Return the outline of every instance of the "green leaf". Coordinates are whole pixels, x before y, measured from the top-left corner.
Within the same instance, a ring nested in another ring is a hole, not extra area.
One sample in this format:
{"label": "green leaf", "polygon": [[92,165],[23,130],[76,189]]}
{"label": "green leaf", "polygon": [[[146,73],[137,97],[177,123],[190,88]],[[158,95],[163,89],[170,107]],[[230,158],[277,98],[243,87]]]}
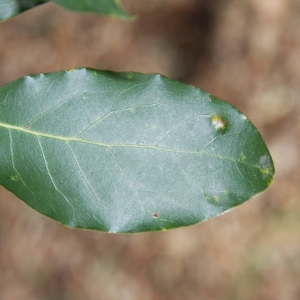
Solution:
{"label": "green leaf", "polygon": [[[122,19],[132,19],[133,16],[124,11],[121,5],[120,0],[53,0],[51,1],[68,9],[83,13],[98,13]],[[2,21],[17,15],[29,9],[37,6],[44,3],[49,2],[48,0],[0,0],[0,21]]]}
{"label": "green leaf", "polygon": [[29,9],[37,6],[44,3],[49,2],[46,0],[0,0],[0,21],[2,21],[17,15]]}
{"label": "green leaf", "polygon": [[185,85],[160,75],[145,75],[134,73],[118,73],[98,71],[90,69],[77,69],[55,73],[23,77],[0,88],[0,184],[38,211],[70,227],[93,229],[112,232],[133,232],[162,230],[194,224],[218,215],[242,203],[265,189],[271,184],[274,172],[272,159],[260,134],[246,117],[230,105],[194,87]]}
{"label": "green leaf", "polygon": [[51,0],[54,2],[68,9],[76,11],[83,13],[88,13],[90,12],[104,14],[112,17],[124,19],[130,19],[135,18],[123,10],[120,0],[75,0],[77,1],[71,0]]}

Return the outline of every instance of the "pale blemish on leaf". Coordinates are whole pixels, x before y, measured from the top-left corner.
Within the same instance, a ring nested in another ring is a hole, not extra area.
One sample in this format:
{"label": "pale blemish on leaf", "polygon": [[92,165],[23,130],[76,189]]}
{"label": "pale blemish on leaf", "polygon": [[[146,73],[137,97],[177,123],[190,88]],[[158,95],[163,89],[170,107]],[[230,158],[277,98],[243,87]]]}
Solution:
{"label": "pale blemish on leaf", "polygon": [[217,196],[213,196],[213,198],[216,202],[220,202],[220,198]]}
{"label": "pale blemish on leaf", "polygon": [[273,171],[274,170],[270,167],[268,168],[261,169],[261,173],[262,173],[264,178],[269,177],[267,176],[272,175]]}
{"label": "pale blemish on leaf", "polygon": [[15,181],[19,181],[20,179],[19,175],[15,174],[15,175],[10,176],[10,180]]}
{"label": "pale blemish on leaf", "polygon": [[205,195],[205,199],[209,201],[211,200],[211,197],[207,195]]}
{"label": "pale blemish on leaf", "polygon": [[241,160],[243,163],[246,159],[246,157],[242,151],[241,153]]}
{"label": "pale blemish on leaf", "polygon": [[209,93],[207,93],[207,101],[210,102],[212,101],[211,94]]}
{"label": "pale blemish on leaf", "polygon": [[220,202],[220,198],[219,197],[215,195],[216,196],[211,196],[205,195],[205,199],[208,201],[211,201]]}
{"label": "pale blemish on leaf", "polygon": [[272,185],[273,184],[274,178],[273,178],[271,179],[270,179],[268,183],[268,187]]}
{"label": "pale blemish on leaf", "polygon": [[271,163],[271,160],[269,155],[264,155],[260,157],[260,159],[259,163],[261,167],[265,169],[270,167]]}
{"label": "pale blemish on leaf", "polygon": [[[263,176],[263,178],[267,178],[272,175],[273,175],[274,171],[273,167],[272,166],[270,157],[268,155],[264,155],[260,157],[259,165],[260,169],[260,170]],[[271,185],[272,181],[270,184],[268,183],[270,185]]]}
{"label": "pale blemish on leaf", "polygon": [[222,118],[220,116],[214,115],[216,116],[213,116],[211,120],[212,122],[212,124],[217,131],[223,130],[221,131],[225,130],[226,126],[226,121]]}

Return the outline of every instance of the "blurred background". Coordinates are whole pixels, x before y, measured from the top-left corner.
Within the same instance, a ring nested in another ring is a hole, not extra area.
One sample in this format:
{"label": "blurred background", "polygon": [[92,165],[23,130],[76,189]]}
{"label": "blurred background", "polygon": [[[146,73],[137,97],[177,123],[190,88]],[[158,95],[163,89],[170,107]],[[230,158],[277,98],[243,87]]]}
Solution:
{"label": "blurred background", "polygon": [[272,154],[277,172],[272,186],[262,194],[226,214],[198,225],[164,232],[127,235],[69,229],[37,213],[0,186],[0,300],[30,299],[91,300],[179,299],[286,300],[300,299],[300,126],[300,2],[296,0],[211,0],[123,0],[124,8],[140,17],[134,22],[124,22],[97,15],[81,15],[67,11],[53,4],[46,4],[0,24],[0,85],[29,74],[86,66],[101,69],[160,73],[203,89],[235,106],[249,117],[262,134]]}

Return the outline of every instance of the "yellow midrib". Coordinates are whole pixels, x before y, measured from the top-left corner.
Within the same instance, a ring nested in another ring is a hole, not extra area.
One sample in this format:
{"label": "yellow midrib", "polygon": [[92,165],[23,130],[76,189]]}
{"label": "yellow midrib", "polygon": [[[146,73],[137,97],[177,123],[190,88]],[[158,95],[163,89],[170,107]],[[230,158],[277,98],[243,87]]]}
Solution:
{"label": "yellow midrib", "polygon": [[145,148],[160,149],[168,151],[173,151],[173,150],[165,148],[161,148],[156,146],[143,145],[125,144],[110,144],[91,141],[78,138],[74,137],[69,137],[50,134],[31,130],[28,128],[6,124],[0,122],[0,127],[1,127],[22,132],[41,137],[45,137],[54,139],[58,140],[62,140],[66,142],[72,142],[70,141],[85,143],[90,144],[107,147],[128,147]]}
{"label": "yellow midrib", "polygon": [[9,130],[14,130],[22,132],[41,137],[45,137],[63,141],[68,142],[78,142],[95,145],[106,147],[126,147],[150,149],[161,150],[171,152],[190,154],[195,154],[204,155],[221,159],[229,160],[231,161],[240,163],[254,168],[261,169],[257,166],[248,164],[244,162],[232,159],[232,158],[224,156],[220,156],[209,153],[202,151],[196,151],[178,150],[155,146],[148,145],[126,144],[110,144],[97,142],[81,139],[74,137],[68,137],[56,135],[49,134],[32,130],[23,127],[11,125],[4,123],[0,122],[0,126]]}

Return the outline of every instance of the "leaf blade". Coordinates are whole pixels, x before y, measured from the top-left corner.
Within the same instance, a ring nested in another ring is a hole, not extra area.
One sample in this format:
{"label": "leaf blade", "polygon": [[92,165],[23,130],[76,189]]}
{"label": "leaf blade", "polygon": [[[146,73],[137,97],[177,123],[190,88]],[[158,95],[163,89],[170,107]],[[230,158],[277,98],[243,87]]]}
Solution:
{"label": "leaf blade", "polygon": [[220,214],[244,202],[269,186],[273,178],[274,168],[270,154],[260,134],[246,117],[228,104],[200,90],[158,75],[145,75],[134,73],[122,73],[104,72],[87,69],[76,70],[25,77],[0,88],[0,184],[15,194],[36,210],[70,227],[94,229],[112,232],[134,232],[166,229],[194,224]]}
{"label": "leaf blade", "polygon": [[121,5],[121,1],[117,0],[83,0],[79,1],[67,0],[51,0],[59,5],[64,7],[64,8],[82,13],[98,13],[106,15],[112,17],[128,20],[135,18],[125,11]]}
{"label": "leaf blade", "polygon": [[5,20],[13,17],[29,9],[33,8],[37,6],[45,3],[49,1],[47,0],[28,0],[24,1],[20,0],[0,0],[0,21],[4,21]]}
{"label": "leaf blade", "polygon": [[[111,17],[123,19],[128,20],[135,18],[135,17],[125,11],[122,6],[120,0],[82,0],[78,1],[68,0],[50,0],[53,2],[67,9],[81,13],[96,13],[106,15]],[[45,3],[49,2],[49,0],[0,0],[0,22],[18,15],[21,13]]]}

